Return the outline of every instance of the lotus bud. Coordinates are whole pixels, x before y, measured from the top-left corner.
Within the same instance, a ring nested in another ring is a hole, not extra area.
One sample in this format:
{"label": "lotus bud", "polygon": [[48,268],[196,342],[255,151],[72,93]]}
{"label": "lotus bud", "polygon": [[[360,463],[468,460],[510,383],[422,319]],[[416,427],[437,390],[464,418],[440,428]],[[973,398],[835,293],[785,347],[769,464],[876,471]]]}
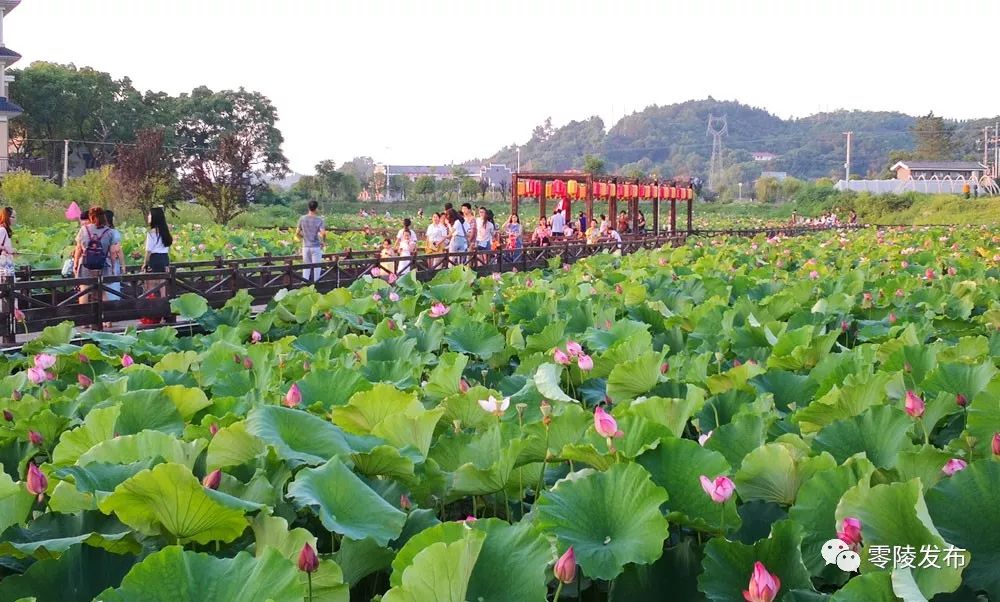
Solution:
{"label": "lotus bud", "polygon": [[903,367],[905,372],[907,373],[911,373],[912,371],[912,365],[908,362],[904,362],[904,366]]}
{"label": "lotus bud", "polygon": [[967,462],[961,459],[956,459],[954,458],[947,461],[942,470],[943,473],[948,476],[952,476],[958,472],[965,469],[967,466]]}
{"label": "lotus bud", "polygon": [[569,340],[566,344],[566,351],[570,356],[575,357],[581,355],[583,352],[582,346],[577,341]]}
{"label": "lotus bud", "polygon": [[568,365],[570,361],[569,356],[562,350],[557,348],[554,352],[554,360],[557,364],[564,365]]}
{"label": "lotus bud", "polygon": [[236,364],[241,364],[242,362],[242,357],[238,354],[234,354],[233,361]]}
{"label": "lotus bud", "polygon": [[997,456],[1000,456],[1000,432],[998,432],[993,435],[991,442],[992,453]]}
{"label": "lotus bud", "polygon": [[84,374],[80,373],[77,377],[78,382],[79,386],[83,389],[89,388],[93,383],[92,379]]}
{"label": "lotus bud", "polygon": [[409,511],[412,507],[412,503],[409,497],[405,494],[401,494],[400,499],[400,508],[405,511]]}
{"label": "lotus bud", "polygon": [[5,409],[4,411],[3,409],[3,418],[8,422],[14,422],[14,416],[10,411]]}
{"label": "lotus bud", "polygon": [[26,488],[29,492],[37,497],[39,502],[41,502],[48,486],[48,481],[46,476],[38,468],[32,461],[28,469],[26,481]]}
{"label": "lotus bud", "polygon": [[134,364],[134,359],[128,354],[124,354],[121,358],[122,367],[126,368]]}
{"label": "lotus bud", "polygon": [[216,469],[205,476],[202,480],[203,486],[209,489],[217,490],[221,482],[222,473],[221,469]]}
{"label": "lotus bud", "polygon": [[463,378],[461,378],[459,384],[459,391],[462,393],[466,393],[469,389],[469,385],[467,381]]}
{"label": "lotus bud", "polygon": [[616,420],[611,415],[606,412],[602,406],[598,406],[595,410],[594,415],[594,427],[598,434],[608,439],[618,437],[625,435],[618,429]]}
{"label": "lotus bud", "polygon": [[395,331],[397,327],[395,321],[391,319],[387,319],[387,327],[389,331]]}
{"label": "lotus bud", "polygon": [[453,420],[453,430],[455,434],[457,434],[461,433],[462,429],[462,424],[461,420],[455,419],[457,420]]}
{"label": "lotus bud", "polygon": [[614,288],[615,292],[619,295],[623,294],[623,289],[620,284],[616,284]]}
{"label": "lotus bud", "polygon": [[698,441],[699,445],[704,446],[711,437],[714,431],[715,430],[711,430],[706,433],[699,434]]}
{"label": "lotus bud", "polygon": [[308,573],[315,572],[319,566],[319,560],[315,551],[311,544],[306,542],[300,552],[297,563],[299,570]]}
{"label": "lotus bud", "polygon": [[43,438],[39,432],[32,430],[28,430],[28,436],[30,443],[36,446],[41,446],[43,443]]}
{"label": "lotus bud", "polygon": [[88,364],[90,362],[90,358],[86,355],[82,353],[79,353],[77,357],[80,362],[84,364]]}
{"label": "lotus bud", "polygon": [[252,370],[254,366],[254,364],[252,360],[249,356],[243,358],[242,363],[243,367],[247,370]]}
{"label": "lotus bud", "polygon": [[251,334],[251,340],[253,343],[257,343],[261,342],[262,338],[262,334],[258,331],[257,330],[253,330]]}
{"label": "lotus bud", "polygon": [[748,590],[742,591],[744,599],[748,602],[773,602],[777,596],[780,586],[780,579],[776,576],[768,572],[766,568],[761,562],[757,561],[754,565],[754,569],[749,583]]}
{"label": "lotus bud", "polygon": [[302,401],[302,396],[299,388],[297,384],[293,383],[290,387],[284,399],[284,404],[286,407],[293,408],[298,406]]}
{"label": "lotus bud", "polygon": [[26,316],[23,311],[19,309],[14,309],[14,318],[18,323],[22,323],[26,322]]}
{"label": "lotus bud", "polygon": [[13,401],[20,401],[22,398],[22,394],[20,390],[15,390],[11,392],[11,397]]}
{"label": "lotus bud", "polygon": [[561,582],[567,584],[575,581],[576,571],[576,560],[572,545],[566,551],[556,562],[553,569],[554,576]]}
{"label": "lotus bud", "polygon": [[888,320],[890,324],[894,324],[897,322],[897,318],[895,314],[893,312],[889,312]]}
{"label": "lotus bud", "polygon": [[394,292],[390,292],[388,297],[390,301],[394,303],[399,301],[400,297],[397,293],[393,291]]}
{"label": "lotus bud", "polygon": [[660,371],[662,375],[666,375],[669,371],[669,367],[670,367],[668,362],[663,362],[660,367]]}
{"label": "lotus bud", "polygon": [[915,418],[919,418],[923,415],[925,408],[925,402],[912,391],[907,391],[904,406],[906,413]]}
{"label": "lotus bud", "polygon": [[209,428],[209,431],[212,436],[214,436],[219,432],[219,428],[218,423],[212,423]]}
{"label": "lotus bud", "polygon": [[965,407],[968,405],[968,401],[966,397],[962,393],[958,393],[956,396],[956,404],[960,407]]}
{"label": "lotus bud", "polygon": [[862,540],[862,524],[861,520],[855,517],[846,517],[842,522],[840,531],[838,531],[838,539],[851,546],[860,544]]}
{"label": "lotus bud", "polygon": [[719,476],[712,480],[704,475],[700,475],[700,481],[701,485],[706,494],[716,503],[725,503],[733,494],[735,487],[733,481],[725,476]]}

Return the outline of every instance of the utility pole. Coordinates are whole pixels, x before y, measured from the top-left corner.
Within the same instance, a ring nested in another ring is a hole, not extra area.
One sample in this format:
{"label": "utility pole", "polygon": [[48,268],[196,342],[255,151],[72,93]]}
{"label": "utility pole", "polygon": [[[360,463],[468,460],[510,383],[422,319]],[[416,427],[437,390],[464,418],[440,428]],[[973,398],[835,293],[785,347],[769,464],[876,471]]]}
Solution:
{"label": "utility pole", "polygon": [[516,148],[516,153],[517,157],[516,162],[516,172],[520,173],[520,148],[518,145]]}
{"label": "utility pole", "polygon": [[984,126],[983,139],[983,159],[982,163],[987,175],[991,174],[990,170],[989,155],[989,139],[988,126]]}
{"label": "utility pole", "polygon": [[847,186],[849,190],[850,173],[851,153],[851,145],[852,141],[853,131],[850,131],[842,133],[846,136],[846,159],[844,164],[845,172],[845,182],[847,182]]}
{"label": "utility pole", "polygon": [[994,144],[994,159],[992,176],[995,180],[1000,174],[1000,122],[996,122],[994,130],[994,136],[993,140]]}
{"label": "utility pole", "polygon": [[728,134],[728,129],[727,116],[724,115],[720,118],[710,115],[708,120],[707,135],[712,136],[713,140],[712,153],[710,161],[709,174],[709,188],[713,191],[717,192],[720,185],[723,168],[722,161],[722,156],[723,146],[722,137]]}
{"label": "utility pole", "polygon": [[68,179],[68,169],[69,147],[69,139],[65,140],[64,141],[63,168],[62,187],[66,187]]}

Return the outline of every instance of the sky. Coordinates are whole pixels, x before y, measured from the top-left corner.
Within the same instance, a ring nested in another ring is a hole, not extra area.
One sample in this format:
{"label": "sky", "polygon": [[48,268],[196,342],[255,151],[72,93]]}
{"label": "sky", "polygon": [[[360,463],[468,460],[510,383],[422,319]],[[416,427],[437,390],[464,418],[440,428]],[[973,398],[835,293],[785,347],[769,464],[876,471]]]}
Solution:
{"label": "sky", "polygon": [[977,77],[994,82],[1000,46],[982,26],[1000,21],[1000,0],[492,0],[25,0],[3,21],[6,46],[23,54],[20,68],[37,59],[93,67],[119,77],[130,76],[137,87],[176,94],[204,85],[216,90],[243,87],[265,93],[278,109],[285,153],[295,171],[309,174],[321,159],[345,162],[356,156],[372,156],[377,162],[428,165],[490,156],[504,145],[526,142],[534,127],[550,116],[556,126],[598,114],[608,128],[624,115],[644,108],[709,97],[762,107],[783,118],[839,109],[892,110],[957,118],[984,117],[1000,113],[1000,102]]}

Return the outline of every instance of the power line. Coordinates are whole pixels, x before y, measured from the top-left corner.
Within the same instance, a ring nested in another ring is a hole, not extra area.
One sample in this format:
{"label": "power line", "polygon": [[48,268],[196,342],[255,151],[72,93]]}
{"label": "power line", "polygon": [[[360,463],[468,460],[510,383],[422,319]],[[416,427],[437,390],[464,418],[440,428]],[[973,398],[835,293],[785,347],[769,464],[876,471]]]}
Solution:
{"label": "power line", "polygon": [[[28,142],[61,143],[67,142],[77,144],[112,146],[123,146],[134,147],[139,143],[131,142],[91,141],[92,140],[69,139],[63,138],[56,139],[40,138],[22,138],[21,141]],[[213,151],[218,149],[212,147],[198,147],[188,146],[162,145],[166,149],[196,151]]]}

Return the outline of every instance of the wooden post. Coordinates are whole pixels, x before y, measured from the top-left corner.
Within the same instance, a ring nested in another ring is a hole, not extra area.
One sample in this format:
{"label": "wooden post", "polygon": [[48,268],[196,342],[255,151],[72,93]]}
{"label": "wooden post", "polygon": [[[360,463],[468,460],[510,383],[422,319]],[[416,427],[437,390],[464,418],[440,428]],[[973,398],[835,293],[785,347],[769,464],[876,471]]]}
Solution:
{"label": "wooden post", "polygon": [[0,292],[0,337],[4,344],[14,344],[16,341],[16,331],[17,323],[14,318],[15,304],[15,297],[13,289],[13,278],[4,278],[1,285],[3,289]]}
{"label": "wooden post", "polygon": [[673,234],[676,232],[676,199],[671,197],[670,202],[670,233]]}
{"label": "wooden post", "polygon": [[612,196],[609,200],[609,216],[610,222],[615,229],[617,229],[617,198]]}
{"label": "wooden post", "polygon": [[656,236],[660,236],[659,221],[659,214],[660,212],[659,199],[657,195],[653,200],[653,229]]}
{"label": "wooden post", "polygon": [[540,218],[546,216],[546,203],[545,186],[546,180],[543,179],[541,189],[538,200],[539,204]]}
{"label": "wooden post", "polygon": [[519,180],[519,176],[516,172],[512,175],[511,198],[511,214],[518,213],[519,205],[518,184]]}
{"label": "wooden post", "polygon": [[638,216],[639,202],[638,198],[634,198],[630,200],[630,205],[631,229],[633,234],[638,233]]}
{"label": "wooden post", "polygon": [[689,198],[687,201],[687,233],[690,234],[692,233],[693,219],[693,198]]}
{"label": "wooden post", "polygon": [[593,221],[593,174],[588,174],[586,179],[587,187],[585,198],[585,215],[586,213],[588,227]]}

